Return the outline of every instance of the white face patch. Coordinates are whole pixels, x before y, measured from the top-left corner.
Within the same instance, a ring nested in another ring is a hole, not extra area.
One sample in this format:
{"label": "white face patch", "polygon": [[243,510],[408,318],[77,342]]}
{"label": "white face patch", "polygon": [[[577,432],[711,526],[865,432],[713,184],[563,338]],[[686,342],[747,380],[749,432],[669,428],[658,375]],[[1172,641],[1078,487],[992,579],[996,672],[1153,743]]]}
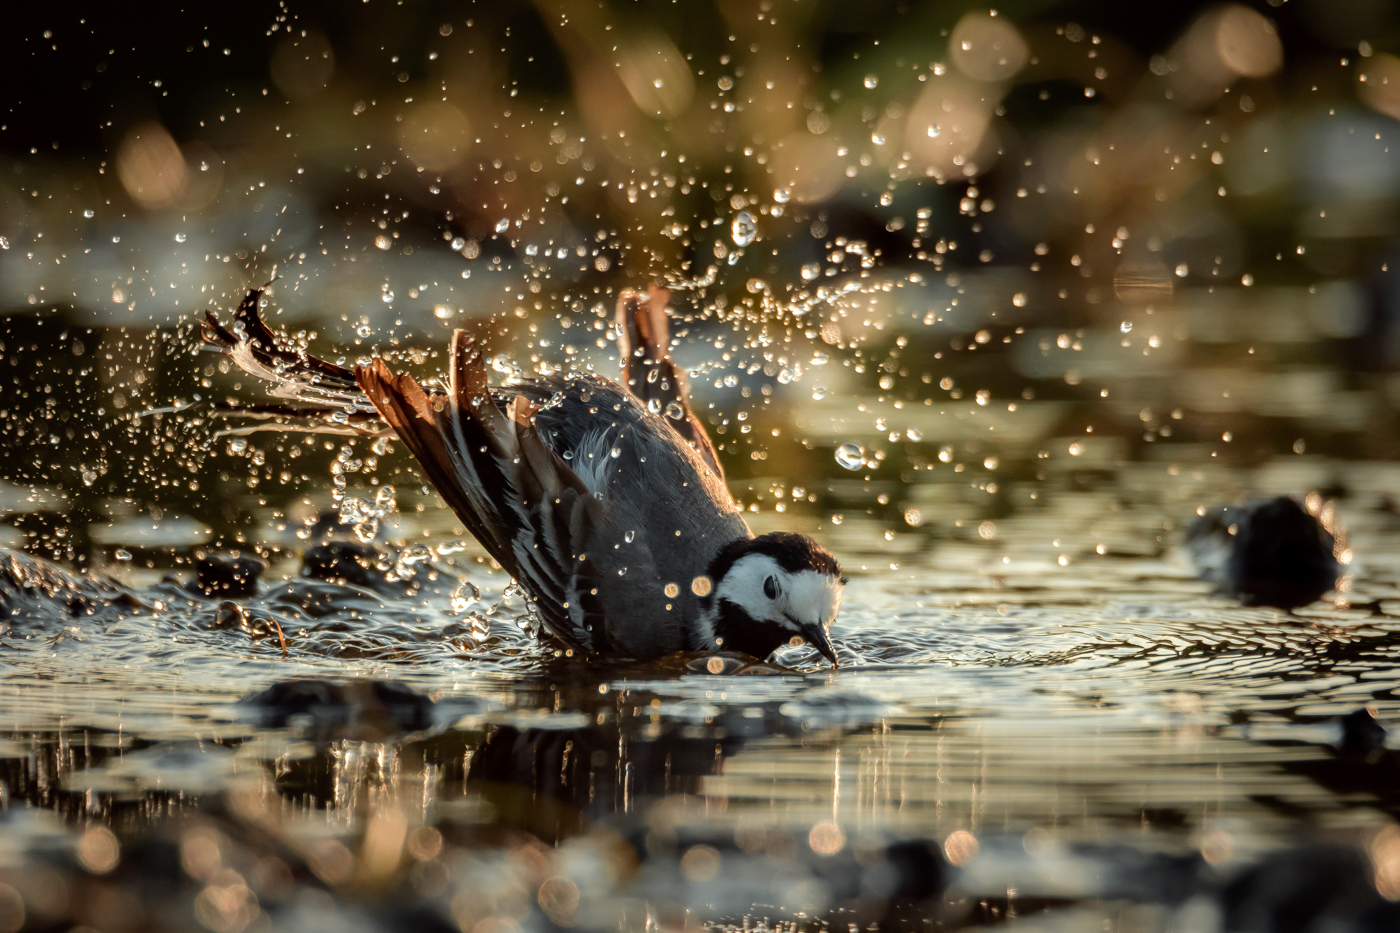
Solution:
{"label": "white face patch", "polygon": [[841,603],[844,587],[838,577],[812,570],[804,570],[788,576],[789,583],[783,588],[787,601],[787,613],[803,624],[815,622],[825,627],[836,617]]}
{"label": "white face patch", "polygon": [[[749,554],[735,562],[720,582],[716,595],[739,606],[752,618],[772,621],[797,631],[799,625],[817,624],[826,627],[836,615],[841,602],[843,586],[838,577],[811,570],[788,573],[772,557],[762,554]],[[775,597],[771,598],[766,594],[766,581],[772,578]]]}

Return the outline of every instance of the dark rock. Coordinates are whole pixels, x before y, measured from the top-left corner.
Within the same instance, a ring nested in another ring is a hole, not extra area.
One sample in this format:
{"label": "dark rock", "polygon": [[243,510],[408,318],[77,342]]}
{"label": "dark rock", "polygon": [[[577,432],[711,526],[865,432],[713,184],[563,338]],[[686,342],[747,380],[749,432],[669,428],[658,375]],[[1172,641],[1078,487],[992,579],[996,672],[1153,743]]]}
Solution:
{"label": "dark rock", "polygon": [[334,540],[308,549],[303,558],[302,576],[329,582],[347,583],[368,588],[378,588],[387,582],[385,572],[377,568],[381,552],[374,546],[355,542]]}
{"label": "dark rock", "polygon": [[196,576],[188,588],[192,592],[213,598],[244,598],[256,595],[258,580],[266,566],[262,561],[251,557],[236,557],[220,555],[197,560],[195,568]]}
{"label": "dark rock", "polygon": [[1225,506],[1210,510],[1188,528],[1186,545],[1201,577],[1216,583],[1221,592],[1248,605],[1266,605],[1288,610],[1314,602],[1334,587],[1341,568],[1334,555],[1334,536],[1292,497],[1257,500],[1241,507]]}
{"label": "dark rock", "polygon": [[1342,734],[1339,749],[1343,754],[1362,756],[1367,756],[1384,745],[1387,733],[1386,729],[1378,722],[1370,709],[1363,707],[1341,718]]}

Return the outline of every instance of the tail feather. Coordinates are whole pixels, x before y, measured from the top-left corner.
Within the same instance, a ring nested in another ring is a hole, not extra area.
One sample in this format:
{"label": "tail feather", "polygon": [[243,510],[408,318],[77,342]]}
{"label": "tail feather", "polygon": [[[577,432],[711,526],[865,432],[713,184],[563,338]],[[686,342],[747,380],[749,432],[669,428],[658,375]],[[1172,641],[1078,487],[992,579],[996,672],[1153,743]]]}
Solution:
{"label": "tail feather", "polygon": [[715,450],[701,421],[691,409],[683,375],[669,355],[670,336],[666,309],[671,292],[653,283],[645,296],[633,290],[626,290],[619,297],[617,312],[618,345],[623,364],[623,383],[653,413],[664,413],[667,421],[701,456],[716,476],[722,481],[724,473]]}

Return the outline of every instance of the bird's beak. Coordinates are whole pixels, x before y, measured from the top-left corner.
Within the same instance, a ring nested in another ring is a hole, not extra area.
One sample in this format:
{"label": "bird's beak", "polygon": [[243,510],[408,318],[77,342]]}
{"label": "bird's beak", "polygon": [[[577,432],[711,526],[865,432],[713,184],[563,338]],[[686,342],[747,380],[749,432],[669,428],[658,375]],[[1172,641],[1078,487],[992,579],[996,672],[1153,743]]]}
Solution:
{"label": "bird's beak", "polygon": [[800,627],[800,633],[808,644],[815,648],[832,663],[833,667],[840,667],[833,645],[825,628],[819,623],[809,623]]}

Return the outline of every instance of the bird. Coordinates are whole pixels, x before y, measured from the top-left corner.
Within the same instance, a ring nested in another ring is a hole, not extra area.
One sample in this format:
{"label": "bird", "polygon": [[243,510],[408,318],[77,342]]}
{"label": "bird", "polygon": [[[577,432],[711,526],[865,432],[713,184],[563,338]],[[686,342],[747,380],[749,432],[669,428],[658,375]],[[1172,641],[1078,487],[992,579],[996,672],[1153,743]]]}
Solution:
{"label": "bird", "polygon": [[387,424],[470,533],[519,585],[547,633],[575,652],[648,661],[679,652],[737,651],[765,660],[782,645],[808,643],[836,667],[840,663],[829,633],[847,583],[836,556],[813,538],[788,531],[753,535],[726,486],[722,467],[701,421],[691,409],[683,374],[669,355],[668,290],[654,284],[645,292],[629,289],[619,295],[615,325],[622,366],[620,382],[587,372],[533,376],[492,387],[488,382],[485,327],[454,331],[445,378],[423,385],[377,356],[350,369],[312,356],[294,341],[277,335],[262,321],[263,288],[251,289],[235,311],[233,329],[225,328],[211,309],[204,314],[203,338],[246,372],[270,382],[272,396],[308,404],[299,408],[252,406],[260,413],[319,415],[342,427]]}
{"label": "bird", "polygon": [[1271,606],[1289,611],[1316,601],[1335,586],[1343,568],[1336,558],[1336,539],[1328,527],[1291,496],[1258,499],[1241,506],[1219,506],[1205,511],[1186,531],[1186,547],[1201,578],[1214,582],[1223,594],[1238,599],[1245,605]]}

